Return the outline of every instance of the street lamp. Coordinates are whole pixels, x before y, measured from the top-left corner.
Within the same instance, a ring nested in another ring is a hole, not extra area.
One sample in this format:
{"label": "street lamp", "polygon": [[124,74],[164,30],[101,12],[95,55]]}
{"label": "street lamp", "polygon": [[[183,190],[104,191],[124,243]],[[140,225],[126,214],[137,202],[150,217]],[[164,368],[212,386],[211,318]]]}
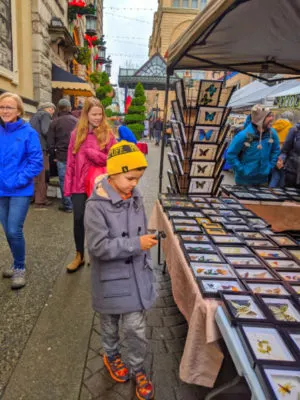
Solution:
{"label": "street lamp", "polygon": [[97,31],[97,17],[94,15],[90,14],[86,14],[85,16],[86,20],[86,34],[91,35],[95,35]]}
{"label": "street lamp", "polygon": [[110,78],[111,74],[111,70],[112,66],[111,67],[112,62],[111,58],[109,57],[111,56],[109,56],[106,61],[105,67],[105,71],[108,75]]}

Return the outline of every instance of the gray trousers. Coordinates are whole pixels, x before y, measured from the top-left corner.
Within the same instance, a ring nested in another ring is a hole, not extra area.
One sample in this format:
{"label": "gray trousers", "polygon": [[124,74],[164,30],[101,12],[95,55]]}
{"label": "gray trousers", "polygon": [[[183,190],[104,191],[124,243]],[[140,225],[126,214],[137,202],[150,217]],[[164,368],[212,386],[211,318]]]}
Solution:
{"label": "gray trousers", "polygon": [[119,347],[120,338],[119,335],[119,323],[120,319],[128,348],[128,364],[131,372],[137,371],[143,367],[147,349],[146,328],[146,315],[144,311],[136,312],[122,314],[100,314],[100,330],[102,343],[105,353],[109,356],[115,355],[115,354],[120,352]]}

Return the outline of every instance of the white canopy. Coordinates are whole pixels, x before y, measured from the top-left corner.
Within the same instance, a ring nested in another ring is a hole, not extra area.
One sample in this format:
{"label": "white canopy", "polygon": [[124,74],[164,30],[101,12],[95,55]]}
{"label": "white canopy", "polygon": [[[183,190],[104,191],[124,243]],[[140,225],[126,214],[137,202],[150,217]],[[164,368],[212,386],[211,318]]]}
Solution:
{"label": "white canopy", "polygon": [[169,49],[167,67],[170,74],[176,69],[231,70],[246,73],[265,73],[300,74],[300,59],[299,54],[300,32],[299,26],[300,16],[300,0],[211,0],[205,9],[195,19],[190,26]]}
{"label": "white canopy", "polygon": [[[282,91],[286,91],[287,89],[292,90],[293,87],[299,86],[299,81],[295,80],[289,80],[291,81],[286,81],[276,85],[272,86],[263,85],[266,86],[262,88],[245,96],[239,97],[237,100],[234,98],[230,101],[229,106],[235,109],[249,108],[253,105],[260,103],[260,104],[264,104],[267,106],[273,106],[274,98],[279,96]],[[238,94],[239,91],[235,92]],[[246,87],[250,85],[244,86]]]}
{"label": "white canopy", "polygon": [[229,106],[232,106],[232,104],[237,102],[258,91],[264,88],[265,88],[269,87],[266,84],[261,82],[257,80],[256,80],[252,82],[235,91],[232,96]]}

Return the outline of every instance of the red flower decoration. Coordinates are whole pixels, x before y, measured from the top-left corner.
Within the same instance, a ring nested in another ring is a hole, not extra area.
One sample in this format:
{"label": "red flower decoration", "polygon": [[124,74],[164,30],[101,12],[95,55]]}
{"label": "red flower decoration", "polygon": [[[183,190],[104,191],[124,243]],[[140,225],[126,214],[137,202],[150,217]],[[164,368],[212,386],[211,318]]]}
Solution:
{"label": "red flower decoration", "polygon": [[86,5],[85,1],[81,0],[73,0],[68,2],[68,6],[71,6],[69,7],[74,6],[82,8],[87,6]]}

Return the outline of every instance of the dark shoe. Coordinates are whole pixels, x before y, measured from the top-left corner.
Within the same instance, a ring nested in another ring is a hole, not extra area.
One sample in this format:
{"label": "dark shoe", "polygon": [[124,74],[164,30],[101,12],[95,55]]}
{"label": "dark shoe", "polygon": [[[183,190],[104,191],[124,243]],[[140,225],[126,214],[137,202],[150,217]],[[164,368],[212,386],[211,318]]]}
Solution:
{"label": "dark shoe", "polygon": [[68,273],[72,273],[76,272],[79,268],[85,264],[85,261],[82,255],[78,252],[77,252],[75,257],[73,261],[66,267]]}
{"label": "dark shoe", "polygon": [[136,385],[136,397],[140,400],[150,400],[154,398],[154,390],[152,382],[147,378],[144,369],[141,369],[141,370],[135,373]]}
{"label": "dark shoe", "polygon": [[71,213],[74,211],[71,209],[69,209],[62,206],[61,206],[58,208],[60,212],[61,211],[67,213]]}
{"label": "dark shoe", "polygon": [[115,354],[117,355],[111,356],[104,355],[103,361],[109,373],[113,380],[120,383],[124,383],[128,381],[129,379],[129,373],[128,369],[121,359],[120,354]]}

